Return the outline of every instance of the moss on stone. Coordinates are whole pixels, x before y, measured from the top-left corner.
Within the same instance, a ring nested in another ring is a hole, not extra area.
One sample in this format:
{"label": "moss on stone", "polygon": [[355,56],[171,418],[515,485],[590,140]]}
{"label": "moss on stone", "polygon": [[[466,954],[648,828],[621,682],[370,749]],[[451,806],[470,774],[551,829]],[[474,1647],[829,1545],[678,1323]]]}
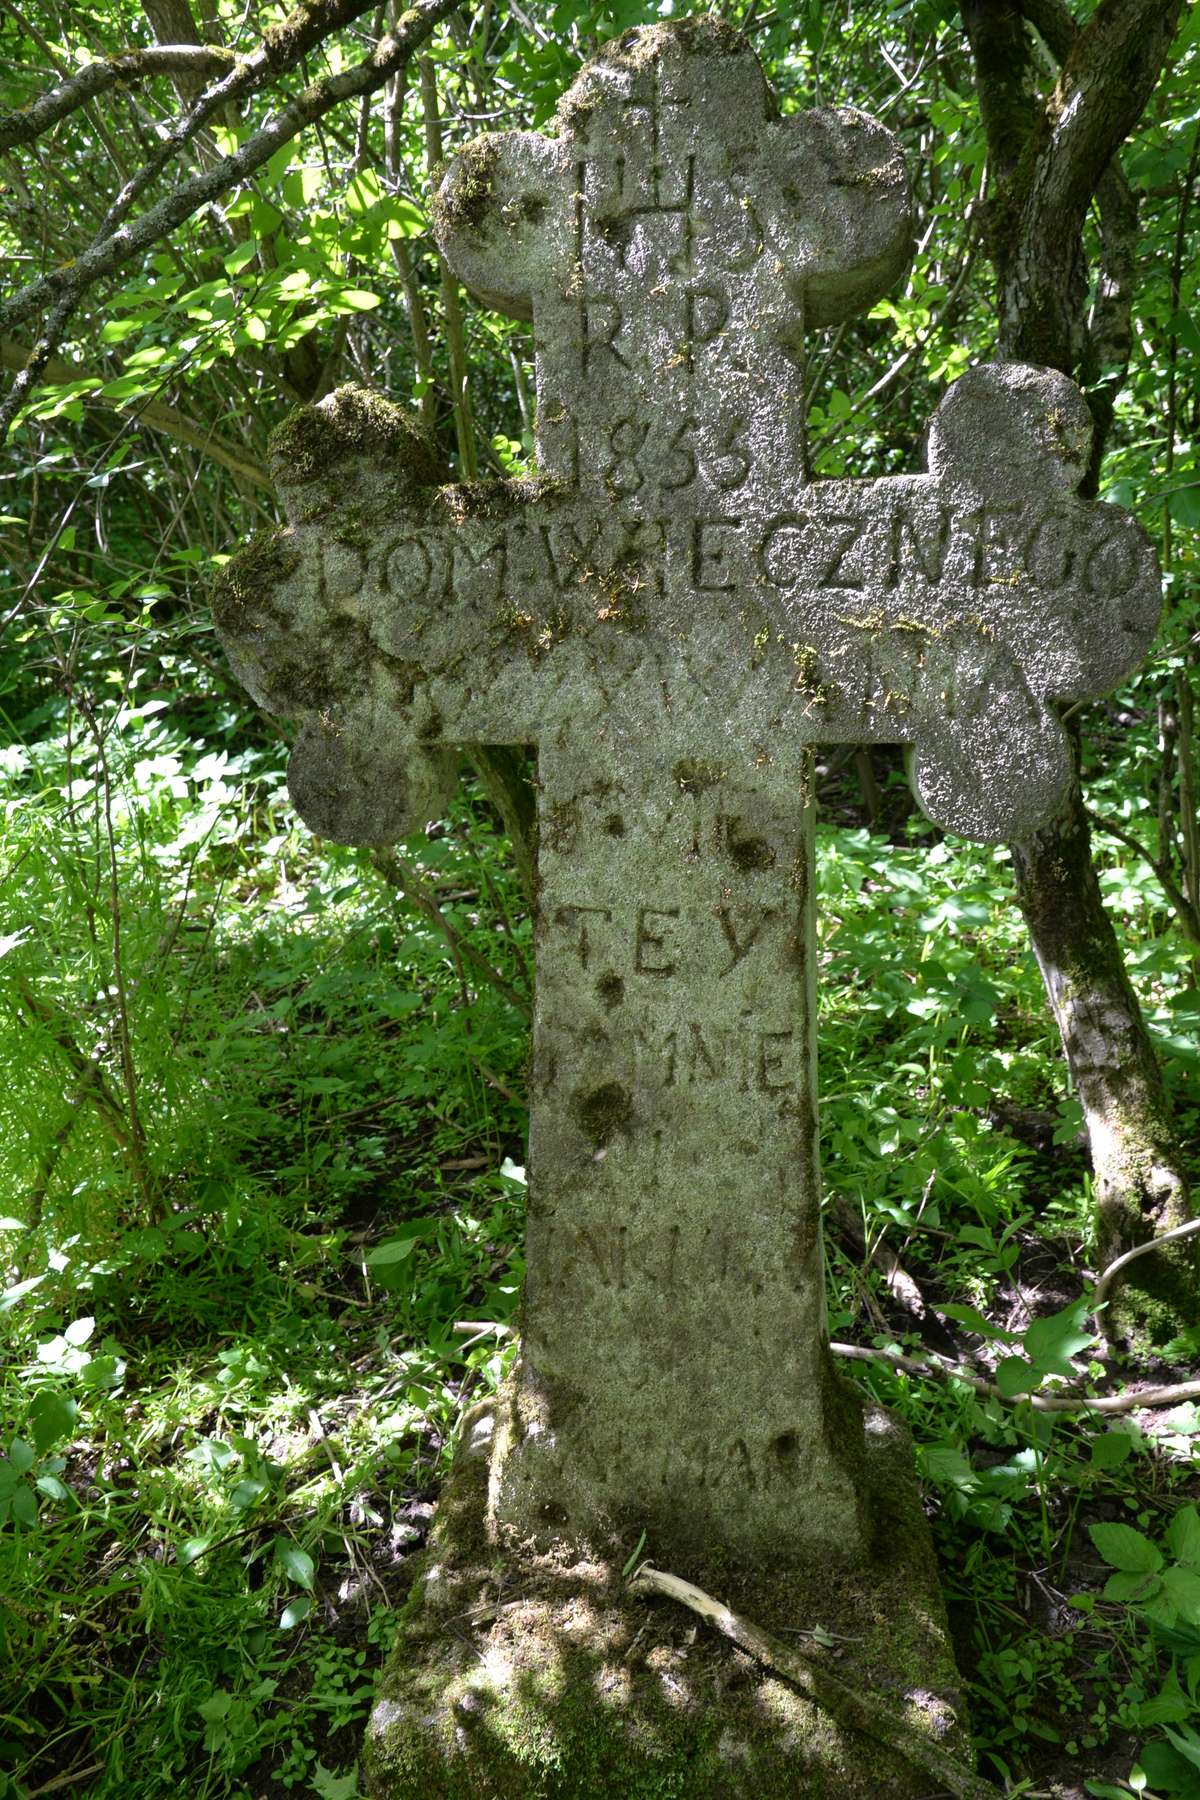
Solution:
{"label": "moss on stone", "polygon": [[700,794],[717,785],[724,779],[727,772],[724,765],[698,758],[684,758],[676,762],[672,770],[672,778],[685,793]]}
{"label": "moss on stone", "polygon": [[548,475],[461,482],[440,486],[437,495],[439,505],[455,523],[504,521],[525,508],[550,502],[564,493],[563,484]]}
{"label": "moss on stone", "polygon": [[437,236],[479,228],[484,221],[494,189],[501,154],[499,136],[485,135],[470,142],[457,153],[453,162],[453,180],[437,182],[431,208]]}
{"label": "moss on stone", "polygon": [[316,407],[299,406],[283,422],[270,439],[270,453],[282,483],[296,485],[318,480],[333,472],[346,458],[359,457],[391,464],[408,475],[420,486],[436,486],[446,478],[445,464],[409,410],[361,387],[349,384],[332,393]]}
{"label": "moss on stone", "polygon": [[287,630],[287,623],[272,600],[274,589],[294,572],[301,560],[299,551],[294,547],[290,528],[283,527],[260,532],[224,566],[211,587],[211,602],[215,623],[221,632],[236,638],[251,630],[265,615]]}

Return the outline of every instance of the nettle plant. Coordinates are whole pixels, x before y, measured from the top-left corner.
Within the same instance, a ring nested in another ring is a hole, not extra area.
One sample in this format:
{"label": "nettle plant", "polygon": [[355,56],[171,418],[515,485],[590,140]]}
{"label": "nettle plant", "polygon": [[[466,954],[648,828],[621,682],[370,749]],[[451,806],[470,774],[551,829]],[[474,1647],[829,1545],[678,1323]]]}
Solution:
{"label": "nettle plant", "polygon": [[[1104,1563],[1112,1570],[1103,1589],[1103,1599],[1124,1605],[1133,1619],[1147,1625],[1155,1643],[1171,1660],[1160,1694],[1138,1707],[1138,1725],[1143,1729],[1162,1726],[1165,1736],[1144,1744],[1129,1775],[1129,1789],[1089,1781],[1087,1791],[1103,1800],[1133,1792],[1149,1799],[1160,1794],[1175,1800],[1200,1800],[1200,1580],[1200,1509],[1190,1503],[1177,1510],[1160,1544],[1122,1521],[1089,1525],[1090,1537]],[[1082,1594],[1072,1603],[1087,1614],[1094,1610],[1094,1597]]]}

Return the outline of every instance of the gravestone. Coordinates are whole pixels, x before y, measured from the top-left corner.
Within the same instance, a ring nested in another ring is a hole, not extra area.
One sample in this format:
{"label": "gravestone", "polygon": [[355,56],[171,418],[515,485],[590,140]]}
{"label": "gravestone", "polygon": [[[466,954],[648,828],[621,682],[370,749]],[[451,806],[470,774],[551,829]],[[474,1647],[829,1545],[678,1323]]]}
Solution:
{"label": "gravestone", "polygon": [[[386,844],[438,815],[464,742],[537,745],[539,834],[527,1261],[520,1362],[480,1460],[462,1457],[423,1586],[373,1722],[368,1767],[378,1795],[793,1792],[845,1796],[919,1793],[913,1770],[879,1763],[770,1679],[705,1656],[630,1663],[637,1638],[618,1568],[641,1531],[656,1563],[755,1597],[781,1624],[841,1621],[867,1674],[922,1702],[913,1729],[952,1742],[953,1672],[907,1455],[892,1424],[862,1406],[832,1368],[823,1321],[814,1041],[812,746],[821,743],[905,742],[922,807],[948,829],[993,842],[1028,835],[1060,802],[1071,764],[1055,704],[1099,695],[1136,665],[1154,632],[1160,596],[1153,549],[1126,515],[1078,496],[1092,434],[1085,402],[1065,377],[1015,364],[973,369],[951,387],[930,424],[927,474],[813,483],[805,467],[804,332],[860,313],[902,273],[910,252],[909,190],[893,139],[855,110],[778,115],[752,51],[723,24],[695,21],[631,32],[586,67],[559,107],[556,133],[485,136],[452,162],[435,202],[439,241],[453,269],[488,304],[533,322],[537,370],[537,480],[450,485],[404,412],[355,389],[293,416],[274,441],[275,466],[291,522],[229,564],[216,607],[233,666],[260,704],[303,723],[288,772],[296,806],[314,830],[345,843]],[[678,1786],[637,1787],[678,1764]]]}

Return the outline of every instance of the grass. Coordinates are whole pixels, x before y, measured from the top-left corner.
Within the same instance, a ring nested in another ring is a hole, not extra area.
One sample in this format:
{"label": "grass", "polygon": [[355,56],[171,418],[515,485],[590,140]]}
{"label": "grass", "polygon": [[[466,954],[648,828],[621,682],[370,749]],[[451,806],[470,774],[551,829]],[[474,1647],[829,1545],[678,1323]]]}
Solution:
{"label": "grass", "polygon": [[[81,730],[4,752],[4,914],[0,921],[0,1179],[4,1180],[0,1496],[0,1797],[270,1800],[285,1793],[351,1800],[359,1733],[459,1415],[503,1374],[502,1336],[456,1333],[458,1320],[510,1322],[521,1275],[525,1031],[519,1008],[452,950],[437,911],[518,996],[528,988],[529,930],[489,808],[469,786],[448,821],[402,850],[434,911],[406,906],[359,854],[316,843],[293,821],[275,752],[214,711],[201,732],[146,693]],[[822,1082],[834,1336],[921,1348],[934,1330],[987,1363],[1036,1351],[1030,1321],[1056,1317],[1054,1347],[1083,1367],[1092,1344],[1079,1322],[1089,1198],[1078,1125],[1000,853],[830,824],[821,833]],[[1123,1521],[1156,1546],[1197,1494],[1197,1408],[1112,1424],[1046,1420],[1021,1407],[873,1367],[861,1378],[908,1419],[917,1440],[985,1768],[1019,1792],[1124,1793],[1139,1756],[1162,1794],[1196,1800],[1200,1611],[1186,1582],[1170,1622],[1138,1595],[1115,1596],[1092,1528]],[[1196,1117],[1195,1058],[1187,1048],[1188,968],[1145,868],[1114,860],[1105,878],[1187,1120]],[[911,1286],[889,1284],[869,1252],[883,1243],[902,1262]],[[1167,1359],[1194,1362],[1198,1345],[1180,1341]]]}

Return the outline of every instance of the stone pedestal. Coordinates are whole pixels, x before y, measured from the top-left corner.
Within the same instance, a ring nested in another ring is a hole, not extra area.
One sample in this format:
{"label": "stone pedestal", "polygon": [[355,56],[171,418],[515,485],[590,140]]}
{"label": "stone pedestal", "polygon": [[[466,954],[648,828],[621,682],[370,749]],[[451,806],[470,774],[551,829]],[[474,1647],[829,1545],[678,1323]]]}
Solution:
{"label": "stone pedestal", "polygon": [[[364,1790],[374,1800],[769,1800],[925,1800],[938,1785],[886,1744],[850,1730],[677,1604],[632,1593],[621,1575],[622,1548],[605,1558],[574,1559],[570,1552],[498,1555],[485,1524],[489,1435],[484,1425],[460,1453],[439,1507],[433,1540],[404,1613],[368,1730],[362,1765]],[[755,1623],[820,1659],[858,1690],[890,1701],[915,1737],[969,1762],[966,1728],[929,1539],[913,1477],[911,1446],[893,1420],[874,1412],[867,1418],[862,1495],[869,1531],[866,1559],[857,1567],[697,1558],[685,1574]],[[801,1634],[817,1624],[837,1639],[830,1651]]]}

